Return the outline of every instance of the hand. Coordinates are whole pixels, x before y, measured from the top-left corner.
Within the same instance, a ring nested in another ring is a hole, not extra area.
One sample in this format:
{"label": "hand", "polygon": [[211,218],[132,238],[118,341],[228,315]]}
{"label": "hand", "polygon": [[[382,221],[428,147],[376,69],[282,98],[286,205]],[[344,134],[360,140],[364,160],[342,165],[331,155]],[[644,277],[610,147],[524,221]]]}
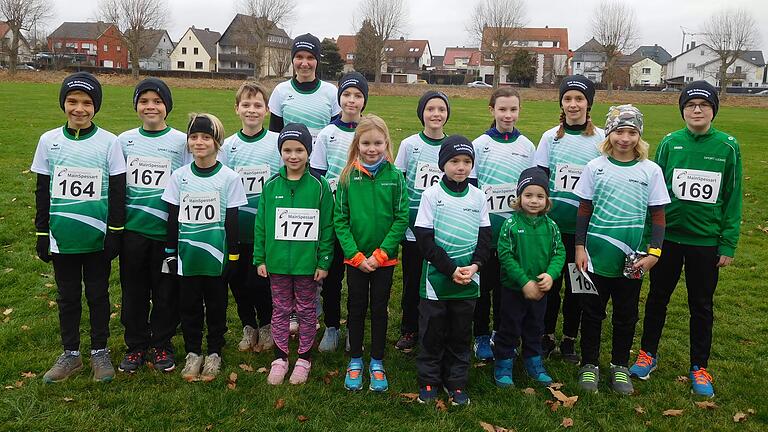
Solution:
{"label": "hand", "polygon": [[460,267],[457,267],[454,271],[452,275],[452,278],[453,282],[462,285],[467,285],[464,281],[464,276],[462,272]]}
{"label": "hand", "polygon": [[550,290],[553,284],[553,280],[551,276],[547,273],[543,273],[537,276],[538,280],[537,285],[538,289],[543,292],[546,292]]}
{"label": "hand", "polygon": [[327,276],[328,275],[328,271],[317,268],[315,272],[314,277],[314,281],[319,283],[323,281]]}
{"label": "hand", "polygon": [[636,263],[632,267],[636,269],[641,268],[646,272],[647,272],[658,262],[659,258],[653,255],[647,255],[641,259]]}
{"label": "hand", "polygon": [[175,251],[171,253],[166,253],[163,262],[161,269],[161,272],[166,274],[173,275],[178,275],[178,261],[176,252]]}
{"label": "hand", "polygon": [[38,235],[36,243],[36,253],[40,260],[47,263],[51,262],[52,256],[49,250],[50,244],[50,240],[48,235]]}
{"label": "hand", "polygon": [[541,291],[540,291],[535,281],[529,281],[522,287],[522,291],[525,298],[529,300],[539,300],[545,294]]}
{"label": "hand", "polygon": [[118,257],[121,251],[122,245],[122,231],[116,230],[108,229],[104,241],[104,251],[106,255],[110,261]]}
{"label": "hand", "polygon": [[257,268],[257,274],[262,277],[268,277],[268,274],[267,269],[265,264],[260,264]]}
{"label": "hand", "polygon": [[576,267],[584,272],[587,272],[588,262],[585,247],[582,245],[577,245],[575,249],[575,263]]}
{"label": "hand", "polygon": [[372,255],[366,259],[366,261],[368,265],[371,269],[371,271],[374,271],[379,268],[379,263],[377,259]]}
{"label": "hand", "polygon": [[459,271],[463,280],[462,285],[466,285],[470,283],[474,274],[480,269],[476,264],[471,264],[471,265],[457,268]]}
{"label": "hand", "polygon": [[724,255],[719,255],[719,260],[717,264],[717,267],[726,267],[732,264],[733,260],[733,257],[729,257]]}
{"label": "hand", "polygon": [[357,266],[358,270],[359,270],[365,273],[369,273],[375,270],[369,265],[368,260],[364,260]]}

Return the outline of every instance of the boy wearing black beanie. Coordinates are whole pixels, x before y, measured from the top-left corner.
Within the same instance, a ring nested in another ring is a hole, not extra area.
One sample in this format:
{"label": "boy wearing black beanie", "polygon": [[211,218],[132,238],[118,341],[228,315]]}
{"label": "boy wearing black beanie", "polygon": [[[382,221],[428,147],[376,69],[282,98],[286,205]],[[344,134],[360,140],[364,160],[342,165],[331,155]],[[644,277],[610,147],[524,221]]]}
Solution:
{"label": "boy wearing black beanie", "polygon": [[121,322],[125,329],[124,337],[127,350],[117,370],[134,374],[146,361],[159,371],[169,372],[175,369],[174,349],[171,340],[179,324],[178,305],[178,287],[175,275],[161,274],[167,229],[167,204],[160,198],[172,172],[191,161],[190,153],[186,149],[186,134],[168,126],[165,121],[173,106],[172,94],[166,83],[157,78],[147,78],[137,84],[133,96],[133,104],[142,125],[118,135],[118,141],[127,164],[126,219],[120,268],[120,276],[122,297]]}
{"label": "boy wearing black beanie", "polygon": [[679,99],[679,107],[686,126],[665,136],[656,150],[656,162],[662,169],[671,200],[666,207],[666,228],[663,249],[658,251],[660,259],[650,272],[650,289],[646,302],[641,349],[636,362],[629,370],[631,374],[645,381],[656,368],[659,344],[666,317],[667,307],[684,266],[690,316],[690,378],[693,393],[701,396],[714,397],[712,378],[707,370],[713,334],[713,302],[720,269],[732,263],[739,236],[742,207],[742,165],[738,141],[732,136],[713,127],[712,122],[719,108],[719,100],[716,89],[705,81],[693,81],[682,90]]}
{"label": "boy wearing black beanie", "polygon": [[[85,294],[89,305],[91,352],[91,365],[94,381],[110,382],[115,374],[107,346],[110,306],[108,290],[111,261],[120,253],[121,235],[125,220],[125,160],[113,134],[98,127],[91,121],[101,106],[102,91],[100,83],[92,74],[82,72],[70,75],[63,80],[60,92],[60,105],[67,117],[66,125],[47,132],[40,137],[31,168],[38,176],[35,193],[37,206],[35,220],[37,242],[36,249],[38,257],[46,263],[52,260],[58,293],[57,298],[61,339],[64,351],[43,378],[46,383],[61,382],[83,368],[80,350],[80,331],[82,284],[85,283]],[[66,207],[66,212],[50,211]]]}
{"label": "boy wearing black beanie", "polygon": [[439,150],[439,167],[444,173],[441,179],[423,192],[413,230],[424,262],[419,291],[419,351],[417,357],[420,402],[434,401],[441,386],[447,390],[453,405],[466,405],[471,403],[466,390],[470,363],[472,324],[476,300],[479,296],[479,270],[488,258],[490,251],[491,229],[486,197],[482,191],[469,183],[469,176],[473,167],[475,155],[471,142],[463,136],[453,135],[445,139]]}

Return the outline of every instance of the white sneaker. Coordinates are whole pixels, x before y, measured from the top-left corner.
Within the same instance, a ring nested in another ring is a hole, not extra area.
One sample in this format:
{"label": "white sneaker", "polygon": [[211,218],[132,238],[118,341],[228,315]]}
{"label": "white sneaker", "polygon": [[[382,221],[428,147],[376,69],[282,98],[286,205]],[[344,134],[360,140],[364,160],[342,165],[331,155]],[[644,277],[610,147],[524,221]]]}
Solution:
{"label": "white sneaker", "polygon": [[200,371],[203,364],[203,356],[191,352],[186,355],[185,361],[185,365],[181,373],[182,378],[189,382],[196,381],[200,380]]}
{"label": "white sneaker", "polygon": [[202,381],[207,382],[214,380],[220,371],[222,361],[220,356],[216,353],[206,356],[202,372],[200,377]]}
{"label": "white sneaker", "polygon": [[259,328],[258,333],[258,337],[257,350],[260,352],[268,351],[274,348],[274,342],[273,337],[271,331],[271,325],[267,324]]}
{"label": "white sneaker", "polygon": [[256,347],[257,341],[256,339],[257,333],[256,329],[249,325],[246,325],[243,329],[243,334],[242,338],[238,344],[238,350],[242,352],[246,352],[251,351]]}

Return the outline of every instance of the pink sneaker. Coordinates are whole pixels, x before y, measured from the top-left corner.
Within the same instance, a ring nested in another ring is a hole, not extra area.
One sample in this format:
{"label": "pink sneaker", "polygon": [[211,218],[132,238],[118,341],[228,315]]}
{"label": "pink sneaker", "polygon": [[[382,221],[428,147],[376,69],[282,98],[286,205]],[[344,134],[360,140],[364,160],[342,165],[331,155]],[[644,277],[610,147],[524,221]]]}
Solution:
{"label": "pink sneaker", "polygon": [[294,385],[303,384],[307,381],[309,373],[311,369],[311,362],[307,360],[303,359],[298,359],[295,365],[292,373],[290,377],[289,382]]}
{"label": "pink sneaker", "polygon": [[282,384],[287,373],[289,365],[287,359],[277,359],[272,362],[269,374],[267,378],[268,384],[273,385],[278,385]]}

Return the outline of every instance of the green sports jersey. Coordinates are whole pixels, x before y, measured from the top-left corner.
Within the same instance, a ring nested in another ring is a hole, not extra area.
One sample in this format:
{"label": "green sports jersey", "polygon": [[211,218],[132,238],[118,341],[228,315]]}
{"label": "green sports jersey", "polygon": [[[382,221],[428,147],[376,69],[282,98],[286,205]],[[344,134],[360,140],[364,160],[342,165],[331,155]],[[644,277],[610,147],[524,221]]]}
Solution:
{"label": "green sports jersey", "polygon": [[[415,227],[434,229],[435,246],[441,247],[459,268],[470,264],[477,245],[477,240],[480,227],[490,226],[487,202],[483,192],[470,184],[463,192],[451,192],[441,181],[425,190],[422,195]],[[467,286],[454,283],[451,277],[440,272],[429,262],[424,260],[420,286],[420,296],[429,300],[468,299],[479,297],[480,276],[477,272]]]}
{"label": "green sports jersey", "polygon": [[318,135],[313,147],[310,159],[310,166],[315,169],[326,171],[325,177],[329,184],[331,191],[335,192],[337,188],[338,180],[342,171],[347,164],[349,147],[353,141],[354,135],[354,129],[349,128],[334,124],[330,124],[323,129]]}
{"label": "green sports jersey", "polygon": [[522,171],[532,166],[535,147],[529,139],[522,135],[517,135],[513,138],[505,140],[500,137],[492,137],[487,134],[483,134],[472,142],[475,152],[475,164],[473,168],[474,174],[470,176],[478,179],[478,186],[485,194],[488,203],[492,230],[492,248],[496,248],[499,234],[504,221],[512,215],[511,202],[515,199],[517,182]]}
{"label": "green sports jersey", "polygon": [[304,124],[315,138],[322,129],[328,125],[333,117],[341,112],[338,102],[337,89],[333,84],[318,80],[318,84],[313,90],[303,91],[296,87],[293,79],[277,84],[269,98],[269,109],[272,114],[282,117],[285,125],[292,123]]}
{"label": "green sports jersey", "polygon": [[664,205],[670,202],[661,170],[657,164],[648,160],[625,162],[620,162],[606,156],[602,156],[589,162],[586,166],[575,190],[575,194],[580,198],[592,201],[594,209],[588,226],[586,244],[589,271],[605,277],[622,277],[625,258],[627,254],[646,249],[643,239],[648,206]]}
{"label": "green sports jersey", "polygon": [[126,221],[125,228],[155,240],[165,241],[167,228],[167,204],[163,202],[161,196],[173,172],[191,160],[191,156],[187,149],[186,134],[168,127],[160,132],[147,132],[140,128],[130,130],[118,135],[118,141],[126,161]]}
{"label": "green sports jersey", "polygon": [[406,231],[406,239],[411,242],[416,240],[412,230],[419,209],[419,205],[423,191],[440,181],[443,175],[438,166],[439,152],[443,139],[437,140],[430,139],[422,133],[418,133],[404,139],[401,143],[395,161],[395,166],[406,174],[406,182],[409,200],[409,227]]}
{"label": "green sports jersey", "polygon": [[556,222],[563,233],[574,234],[576,225],[576,215],[579,204],[578,198],[573,192],[585,166],[591,160],[600,156],[599,146],[605,139],[604,130],[596,128],[594,136],[585,136],[579,132],[566,131],[565,135],[559,139],[555,138],[560,126],[558,125],[543,134],[536,151],[534,159],[535,165],[548,168],[550,172],[549,191],[553,206],[548,216]]}
{"label": "green sports jersey", "polygon": [[104,249],[104,239],[107,228],[109,176],[126,173],[125,161],[115,135],[98,127],[88,134],[76,137],[68,133],[65,126],[43,133],[38,143],[31,169],[35,173],[50,176],[50,249],[52,253],[71,254],[96,252]]}
{"label": "green sports jersey", "polygon": [[220,276],[223,270],[227,249],[225,222],[227,208],[239,207],[247,204],[245,193],[238,174],[229,168],[219,163],[215,169],[208,173],[200,172],[192,162],[180,168],[173,173],[162,198],[165,202],[179,206],[178,274],[182,276]]}
{"label": "green sports jersey", "polygon": [[260,194],[266,181],[273,175],[277,173],[282,164],[282,160],[277,146],[278,134],[264,129],[261,133],[253,137],[247,137],[240,131],[226,139],[218,155],[219,161],[236,172],[240,176],[248,201],[247,205],[240,207],[238,213],[240,242],[250,244],[254,243],[254,226]]}

